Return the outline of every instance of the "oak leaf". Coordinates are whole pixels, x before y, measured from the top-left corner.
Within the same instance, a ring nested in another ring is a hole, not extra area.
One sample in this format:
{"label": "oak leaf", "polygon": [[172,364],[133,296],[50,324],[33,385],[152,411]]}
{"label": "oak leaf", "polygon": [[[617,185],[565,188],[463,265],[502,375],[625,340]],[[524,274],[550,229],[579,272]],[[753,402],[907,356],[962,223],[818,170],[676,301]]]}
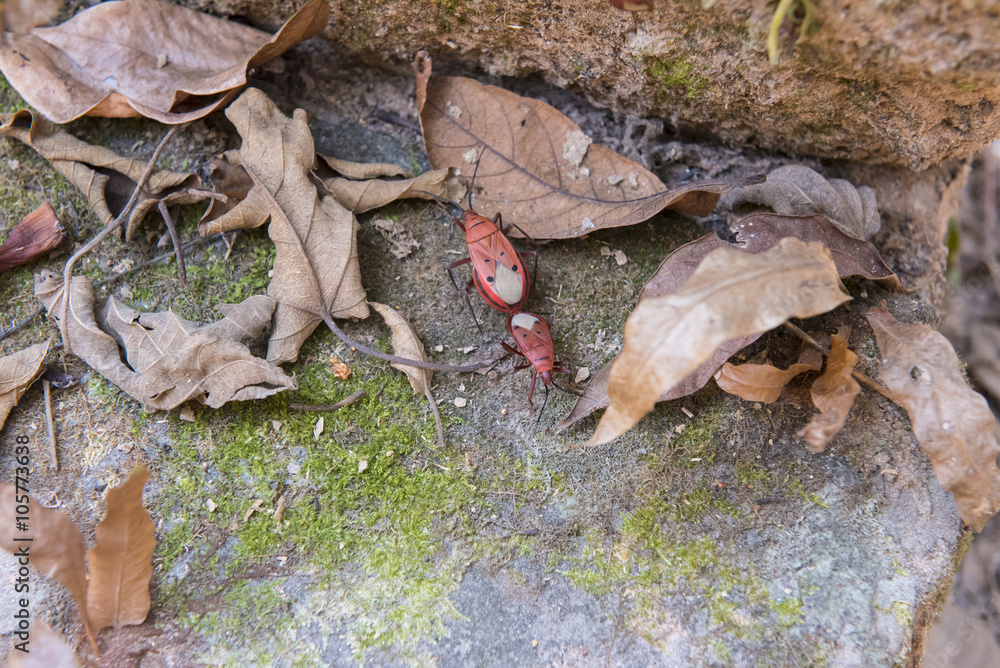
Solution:
{"label": "oak leaf", "polygon": [[65,232],[50,203],[45,202],[19,222],[12,230],[0,248],[0,271],[26,264],[56,248],[61,244],[65,236]]}
{"label": "oak leaf", "polygon": [[[87,611],[87,577],[85,565],[85,544],[83,536],[73,521],[65,514],[45,507],[32,497],[27,497],[27,513],[18,510],[19,506],[25,505],[21,496],[27,496],[27,491],[3,482],[0,486],[0,547],[15,555],[19,548],[30,547],[30,566],[43,575],[66,587],[74,599],[88,635],[93,643],[94,639],[91,623]],[[28,520],[18,520],[17,516],[27,516]]]}
{"label": "oak leaf", "polygon": [[733,203],[733,208],[748,202],[765,205],[780,214],[799,216],[823,215],[830,219],[834,225],[847,235],[863,241],[877,232],[881,224],[875,192],[868,186],[856,187],[848,181],[841,179],[827,179],[808,167],[800,165],[785,165],[769,173],[765,183],[749,186],[736,193]]}
{"label": "oak leaf", "polygon": [[0,71],[30,105],[56,123],[65,123],[84,115],[118,117],[145,116],[166,123],[178,124],[199,118],[228,103],[246,82],[246,71],[273,59],[298,42],[320,33],[328,22],[330,7],[328,0],[308,0],[273,37],[266,32],[158,0],[133,0],[102,3],[83,11],[61,25],[0,35]]}
{"label": "oak leaf", "polygon": [[416,56],[417,103],[425,146],[431,165],[436,168],[451,167],[471,175],[478,162],[474,199],[476,212],[490,218],[501,211],[505,223],[515,225],[512,235],[526,234],[535,239],[577,237],[602,228],[636,224],[647,220],[664,208],[703,217],[711,213],[723,192],[742,185],[761,182],[761,178],[704,181],[669,189],[649,170],[603,146],[593,144],[575,123],[546,103],[462,77],[431,78],[431,58],[425,51]]}
{"label": "oak leaf", "polygon": [[230,219],[242,218],[251,221],[259,216],[262,205],[271,221],[268,230],[277,252],[268,293],[277,303],[267,359],[275,364],[296,360],[300,346],[327,314],[337,318],[365,318],[369,313],[358,262],[356,233],[358,226],[353,214],[329,196],[322,197],[309,177],[315,158],[314,144],[303,109],[296,110],[292,119],[287,118],[266,95],[257,89],[248,89],[225,112],[244,142],[238,153],[240,163],[254,183],[245,200],[225,215]]}
{"label": "oak leaf", "polygon": [[624,349],[612,366],[609,388],[611,403],[587,445],[604,444],[625,432],[653,407],[658,398],[709,359],[721,345],[730,340],[762,333],[779,325],[790,317],[804,318],[826,312],[851,298],[842,291],[837,270],[828,250],[820,243],[807,244],[795,238],[785,238],[769,251],[754,255],[730,248],[718,248],[706,256],[681,290],[669,295],[642,299],[626,323]]}
{"label": "oak leaf", "polygon": [[106,513],[96,528],[96,545],[87,553],[90,570],[87,602],[90,619],[97,630],[110,626],[137,625],[144,621],[150,609],[149,583],[152,576],[152,557],[156,542],[153,523],[142,504],[143,489],[151,474],[141,465],[119,486],[109,489],[106,498]]}
{"label": "oak leaf", "polygon": [[716,373],[714,378],[721,389],[749,401],[772,403],[777,400],[785,386],[795,377],[808,371],[818,371],[822,366],[822,356],[816,351],[807,348],[800,356],[799,361],[782,370],[770,364],[749,364],[736,365],[726,362]]}
{"label": "oak leaf", "polygon": [[[0,114],[0,134],[12,137],[29,145],[50,162],[53,167],[84,193],[97,217],[106,225],[120,214],[134,191],[137,182],[147,165],[147,161],[120,157],[109,149],[88,144],[59,128],[45,118],[26,109],[12,114]],[[169,206],[195,203],[203,198],[190,190],[201,187],[201,181],[196,175],[156,169],[150,176],[125,226],[126,239],[131,239],[147,213],[162,201]]]}
{"label": "oak leaf", "polygon": [[861,388],[852,375],[853,370],[858,361],[858,356],[847,347],[850,329],[845,327],[838,333],[831,336],[830,354],[827,359],[825,372],[813,383],[810,393],[813,403],[819,411],[797,435],[808,442],[812,452],[821,452],[843,426],[857,395]]}
{"label": "oak leaf", "polygon": [[963,375],[961,363],[952,346],[943,335],[923,325],[901,323],[882,308],[872,308],[865,315],[874,330],[881,357],[880,376],[895,398],[907,411],[918,443],[926,454],[942,487],[954,493],[959,515],[974,531],[981,531],[986,521],[1000,509],[1000,472],[995,461],[1000,448],[994,435],[994,418],[985,398],[968,386]]}
{"label": "oak leaf", "polygon": [[0,357],[0,428],[2,428],[11,409],[15,406],[28,388],[41,373],[44,360],[52,339],[45,342],[37,344],[7,356]]}
{"label": "oak leaf", "polygon": [[[886,288],[906,291],[894,273],[885,265],[874,246],[869,243],[848,237],[823,216],[787,216],[765,213],[756,213],[736,221],[732,227],[739,247],[750,253],[760,253],[772,248],[780,239],[791,236],[807,242],[819,241],[828,247],[841,277],[860,276],[877,281]],[[705,256],[715,248],[733,247],[713,233],[677,248],[661,264],[644,286],[639,299],[671,294],[681,288]],[[666,401],[685,396],[703,387],[729,357],[757,339],[758,334],[724,343],[709,360],[662,396],[658,401]],[[608,396],[610,362],[598,371],[568,415],[556,425],[562,430],[611,402]]]}
{"label": "oak leaf", "polygon": [[[221,321],[203,326],[184,320],[171,312],[141,313],[125,306],[112,296],[96,315],[92,281],[86,277],[74,277],[71,284],[67,323],[61,329],[70,351],[132,397],[152,408],[169,410],[193,398],[216,409],[228,402],[263,398],[297,386],[294,377],[287,377],[279,367],[252,355],[243,342],[260,332],[269,321],[275,302],[262,294],[238,304],[219,309],[227,314]],[[62,314],[65,295],[61,275],[43,271],[36,281],[35,293],[55,321]]]}

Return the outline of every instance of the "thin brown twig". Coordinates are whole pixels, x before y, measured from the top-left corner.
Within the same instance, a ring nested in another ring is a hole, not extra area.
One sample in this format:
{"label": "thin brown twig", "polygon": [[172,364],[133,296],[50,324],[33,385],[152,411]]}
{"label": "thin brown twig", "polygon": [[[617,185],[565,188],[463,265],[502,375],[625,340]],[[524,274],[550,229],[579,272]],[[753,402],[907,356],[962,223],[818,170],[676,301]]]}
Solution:
{"label": "thin brown twig", "polygon": [[8,329],[0,333],[0,341],[14,334],[28,326],[31,322],[45,311],[44,307],[38,307],[34,312],[19,322],[13,325]]}
{"label": "thin brown twig", "polygon": [[[103,286],[146,267],[175,257],[173,252],[163,254],[142,262],[130,268],[107,277],[94,283],[95,288]],[[197,246],[213,241],[219,235],[213,235],[209,237],[198,237],[190,241],[180,244],[185,250],[189,250]]]}
{"label": "thin brown twig", "polygon": [[443,448],[445,444],[442,421],[438,407],[434,396],[430,388],[428,384],[425,388],[424,393],[430,405],[435,420],[437,433],[437,446]]}
{"label": "thin brown twig", "polygon": [[[856,369],[852,369],[852,377],[868,386],[894,403],[898,403],[890,391],[879,383]],[[803,330],[790,322],[786,320],[783,324],[790,330],[809,344],[826,356],[830,356],[830,349],[825,346]]]}
{"label": "thin brown twig", "polygon": [[289,408],[294,410],[320,412],[321,411],[335,411],[352,404],[367,395],[364,390],[360,390],[337,403],[328,405],[314,405],[295,403],[289,404]]}
{"label": "thin brown twig", "polygon": [[146,183],[152,174],[161,153],[167,143],[181,126],[172,126],[159,143],[149,160],[146,167],[140,176],[129,200],[116,218],[82,247],[78,252],[71,256],[64,267],[63,276],[63,302],[58,325],[65,350],[72,351],[69,339],[68,317],[70,296],[70,285],[73,269],[78,259],[87,253],[99,244],[108,236],[120,228],[129,217]]}
{"label": "thin brown twig", "polygon": [[186,287],[186,272],[182,248],[176,228],[165,202],[161,199],[158,203],[158,209],[165,223],[173,245],[178,269],[179,281],[181,287]]}
{"label": "thin brown twig", "polygon": [[50,469],[57,471],[59,470],[59,465],[56,446],[56,440],[52,410],[51,399],[51,385],[50,381],[43,379],[42,382],[46,421],[46,426],[50,449]]}

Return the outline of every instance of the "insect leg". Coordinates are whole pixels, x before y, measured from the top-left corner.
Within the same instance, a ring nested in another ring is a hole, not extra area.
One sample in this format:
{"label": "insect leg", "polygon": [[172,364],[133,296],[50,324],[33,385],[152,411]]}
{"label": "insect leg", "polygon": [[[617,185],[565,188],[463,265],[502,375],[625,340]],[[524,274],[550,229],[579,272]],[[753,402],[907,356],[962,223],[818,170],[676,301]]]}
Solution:
{"label": "insect leg", "polygon": [[[469,290],[472,284],[471,280],[463,292],[464,297],[475,324],[482,337],[484,332],[479,322],[471,303],[469,296]],[[456,290],[460,289],[452,271],[457,267],[471,262],[471,258],[468,257],[450,264],[447,271]]]}

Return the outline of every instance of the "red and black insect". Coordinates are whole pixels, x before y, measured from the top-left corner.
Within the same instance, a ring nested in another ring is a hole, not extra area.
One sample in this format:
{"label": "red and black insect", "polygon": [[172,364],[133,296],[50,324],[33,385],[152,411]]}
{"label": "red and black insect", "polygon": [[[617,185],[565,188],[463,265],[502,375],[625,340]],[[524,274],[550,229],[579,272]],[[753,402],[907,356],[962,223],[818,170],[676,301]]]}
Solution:
{"label": "red and black insect", "polygon": [[541,377],[543,384],[547,390],[548,386],[554,384],[553,373],[558,372],[568,373],[569,369],[564,362],[556,362],[554,354],[554,345],[549,325],[541,316],[531,313],[520,312],[511,314],[508,318],[508,328],[514,339],[516,348],[502,341],[502,345],[507,351],[527,358],[528,364],[517,366],[515,370],[533,367],[533,373],[528,394],[530,404],[537,378]]}
{"label": "red and black insect", "polygon": [[529,293],[530,281],[522,256],[514,247],[501,229],[501,215],[499,211],[492,221],[470,209],[464,210],[464,224],[453,218],[466,234],[469,257],[459,260],[448,267],[449,271],[471,262],[473,278],[467,290],[473,283],[482,297],[493,309],[509,314],[520,311]]}

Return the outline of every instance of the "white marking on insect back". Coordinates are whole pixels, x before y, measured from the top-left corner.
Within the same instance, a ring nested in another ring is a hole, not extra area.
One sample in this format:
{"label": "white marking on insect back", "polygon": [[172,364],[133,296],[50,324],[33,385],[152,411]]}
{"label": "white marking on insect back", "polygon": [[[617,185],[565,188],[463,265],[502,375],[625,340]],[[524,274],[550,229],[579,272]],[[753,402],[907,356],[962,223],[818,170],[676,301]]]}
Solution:
{"label": "white marking on insect back", "polygon": [[512,326],[531,330],[538,320],[537,318],[529,314],[521,312],[514,315],[511,320]]}
{"label": "white marking on insect back", "polygon": [[516,304],[521,300],[523,293],[523,283],[519,274],[498,262],[495,266],[494,280],[492,287],[504,302],[510,305]]}

